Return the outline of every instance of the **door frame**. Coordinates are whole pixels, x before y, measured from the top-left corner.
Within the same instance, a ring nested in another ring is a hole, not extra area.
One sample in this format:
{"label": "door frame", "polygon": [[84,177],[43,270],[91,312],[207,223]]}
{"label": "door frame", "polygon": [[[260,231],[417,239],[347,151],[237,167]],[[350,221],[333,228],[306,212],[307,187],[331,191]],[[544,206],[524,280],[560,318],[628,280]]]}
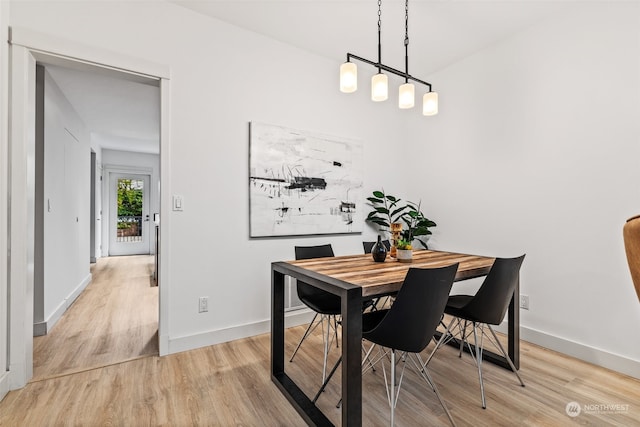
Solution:
{"label": "door frame", "polygon": [[[74,64],[79,67],[88,67],[108,73],[124,73],[134,79],[157,80],[160,88],[160,180],[161,184],[160,201],[162,248],[159,255],[159,314],[158,331],[160,356],[168,354],[169,342],[167,321],[170,270],[167,260],[171,258],[170,175],[170,102],[169,97],[170,71],[168,66],[157,64],[96,47],[88,46],[25,29],[11,28],[9,41],[11,96],[9,103],[9,129],[8,150],[10,157],[8,196],[9,204],[7,266],[8,273],[7,284],[9,297],[6,302],[8,314],[8,355],[7,366],[10,390],[24,387],[33,374],[34,222],[35,213],[34,200],[35,171],[34,166],[35,134],[35,69],[36,61],[48,64]],[[0,295],[0,307],[4,304]]]}

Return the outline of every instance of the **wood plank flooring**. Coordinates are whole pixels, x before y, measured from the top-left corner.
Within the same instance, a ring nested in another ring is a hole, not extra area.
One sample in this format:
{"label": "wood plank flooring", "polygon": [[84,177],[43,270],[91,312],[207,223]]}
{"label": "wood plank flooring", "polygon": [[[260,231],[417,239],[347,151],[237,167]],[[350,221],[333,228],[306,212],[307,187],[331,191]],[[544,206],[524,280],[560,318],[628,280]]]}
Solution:
{"label": "wood plank flooring", "polygon": [[152,285],[151,277],[153,270],[154,256],[142,255],[140,256],[112,257],[101,258],[91,267],[92,281],[47,335],[34,338],[34,381],[108,365],[139,357],[158,354],[158,288]]}
{"label": "wood plank flooring", "polygon": [[[269,334],[249,338],[162,357],[150,356],[102,367],[30,382],[24,389],[10,392],[0,404],[0,426],[114,425],[119,426],[191,425],[236,426],[303,426],[303,421],[271,381],[269,371]],[[439,351],[429,366],[432,375],[458,426],[559,426],[570,425],[607,426],[640,426],[640,381],[522,341],[520,372],[527,387],[522,388],[512,373],[490,364],[484,364],[487,409],[481,409],[476,367],[468,354],[459,359],[456,348],[446,347]],[[407,368],[396,413],[396,426],[448,426],[448,421],[434,394],[418,376]],[[322,344],[321,333],[318,329],[304,344],[293,363],[287,363],[286,370],[311,397],[320,385]],[[382,370],[363,375],[363,426],[388,426],[388,411]],[[341,412],[334,406],[340,397],[338,373],[317,404],[335,424],[340,424]],[[292,353],[305,328],[300,326],[286,330],[287,355]],[[574,418],[567,416],[566,405],[575,400],[583,411]],[[330,364],[337,359],[335,347],[330,354]],[[433,344],[423,353],[426,358]]]}

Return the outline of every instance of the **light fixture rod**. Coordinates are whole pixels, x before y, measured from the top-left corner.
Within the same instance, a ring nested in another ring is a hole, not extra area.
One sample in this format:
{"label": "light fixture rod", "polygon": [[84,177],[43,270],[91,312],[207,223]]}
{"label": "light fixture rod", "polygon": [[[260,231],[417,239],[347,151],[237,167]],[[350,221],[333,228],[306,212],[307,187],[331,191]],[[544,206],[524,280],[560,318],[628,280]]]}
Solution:
{"label": "light fixture rod", "polygon": [[[381,56],[381,0],[378,0],[378,64],[382,63]],[[378,73],[382,72],[381,71],[380,66],[378,69]]]}
{"label": "light fixture rod", "polygon": [[[405,74],[409,76],[409,70],[408,47],[409,43],[408,28],[408,0],[405,0],[405,37],[404,41],[405,51]],[[408,83],[408,80],[405,76],[405,83]]]}
{"label": "light fixture rod", "polygon": [[433,86],[429,83],[414,77],[405,72],[396,69],[388,66],[379,62],[375,62],[358,56],[354,54],[347,53],[347,62],[350,62],[351,58],[368,64],[391,73],[400,77],[404,78],[406,81],[411,80],[429,87],[429,91],[431,91]]}

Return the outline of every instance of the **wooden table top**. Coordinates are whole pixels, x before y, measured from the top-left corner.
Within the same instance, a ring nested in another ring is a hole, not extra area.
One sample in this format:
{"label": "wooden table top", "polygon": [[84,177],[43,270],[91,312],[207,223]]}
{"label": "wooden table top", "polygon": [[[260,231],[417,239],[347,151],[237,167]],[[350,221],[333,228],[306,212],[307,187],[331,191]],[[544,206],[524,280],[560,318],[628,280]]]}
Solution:
{"label": "wooden table top", "polygon": [[413,255],[413,261],[409,263],[401,263],[389,257],[382,263],[374,262],[371,254],[364,254],[291,261],[286,263],[356,285],[361,286],[364,297],[394,293],[399,290],[409,268],[433,268],[447,266],[457,262],[459,265],[455,280],[457,281],[487,275],[496,258],[473,255],[427,250],[414,250]]}

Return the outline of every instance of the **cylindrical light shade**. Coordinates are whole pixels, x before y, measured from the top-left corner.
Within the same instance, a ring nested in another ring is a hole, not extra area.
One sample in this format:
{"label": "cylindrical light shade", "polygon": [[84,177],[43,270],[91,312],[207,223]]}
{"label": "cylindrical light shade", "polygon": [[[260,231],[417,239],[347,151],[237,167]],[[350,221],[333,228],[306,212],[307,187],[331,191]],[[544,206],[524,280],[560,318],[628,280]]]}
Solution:
{"label": "cylindrical light shade", "polygon": [[399,108],[404,109],[413,108],[415,103],[415,98],[414,93],[415,89],[413,84],[409,83],[405,83],[399,87]]}
{"label": "cylindrical light shade", "polygon": [[388,78],[385,74],[379,73],[372,77],[371,86],[371,99],[374,101],[385,101],[388,97]]}
{"label": "cylindrical light shade", "polygon": [[438,96],[437,92],[427,92],[423,97],[423,115],[427,116],[436,115],[438,112]]}
{"label": "cylindrical light shade", "polygon": [[355,63],[349,62],[344,62],[340,67],[340,88],[341,92],[347,93],[351,93],[357,91],[357,67]]}

